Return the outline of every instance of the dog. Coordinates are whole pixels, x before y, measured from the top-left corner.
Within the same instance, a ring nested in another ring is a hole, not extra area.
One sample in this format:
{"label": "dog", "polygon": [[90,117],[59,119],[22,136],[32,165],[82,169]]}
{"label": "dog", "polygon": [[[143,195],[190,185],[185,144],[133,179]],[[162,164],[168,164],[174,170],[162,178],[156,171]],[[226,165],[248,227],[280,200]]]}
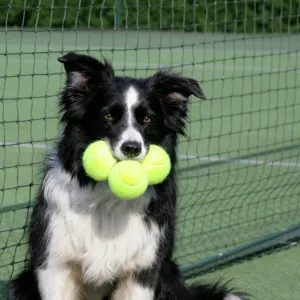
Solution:
{"label": "dog", "polygon": [[[185,285],[178,267],[172,258],[174,249],[177,191],[175,166],[177,161],[176,150],[179,135],[184,134],[188,108],[188,99],[192,95],[204,100],[206,98],[196,80],[183,77],[170,71],[161,70],[152,76],[144,79],[116,76],[112,65],[106,60],[100,61],[90,56],[74,53],[69,53],[58,59],[64,66],[67,75],[66,84],[60,96],[60,114],[63,127],[61,136],[55,147],[48,152],[44,166],[42,181],[30,222],[29,239],[30,257],[27,270],[9,282],[9,300],[100,300],[104,299],[121,300],[240,300],[245,299],[243,294],[233,292],[225,285],[218,284],[190,286]],[[82,165],[82,155],[89,144],[97,140],[106,141],[115,158],[121,161],[128,159],[142,161],[152,143],[164,148],[170,157],[172,167],[169,175],[162,183],[149,187],[145,193],[137,199],[130,201],[122,201],[112,194],[106,182],[96,182],[87,176]]]}

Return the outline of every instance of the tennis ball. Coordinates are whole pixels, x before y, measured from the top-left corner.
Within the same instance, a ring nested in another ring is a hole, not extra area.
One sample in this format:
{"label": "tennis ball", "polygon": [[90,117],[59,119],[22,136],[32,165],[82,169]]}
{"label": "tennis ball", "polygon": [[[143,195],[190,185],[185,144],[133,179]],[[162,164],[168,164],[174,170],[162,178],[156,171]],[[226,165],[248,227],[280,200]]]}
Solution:
{"label": "tennis ball", "polygon": [[108,180],[111,191],[119,198],[123,200],[132,200],[137,198],[143,194],[146,190],[148,186],[148,181],[147,174],[143,165],[137,161],[125,160],[114,165],[109,175]]}
{"label": "tennis ball", "polygon": [[113,166],[117,161],[113,156],[106,142],[104,141],[96,141],[88,146],[85,151],[83,155],[83,166],[88,176],[92,178],[97,181],[107,180]]}
{"label": "tennis ball", "polygon": [[146,169],[147,174],[150,186],[151,185],[157,184],[163,182],[170,172],[171,168],[170,158],[163,148],[160,147],[156,145],[150,145],[148,153],[142,163],[142,164]]}

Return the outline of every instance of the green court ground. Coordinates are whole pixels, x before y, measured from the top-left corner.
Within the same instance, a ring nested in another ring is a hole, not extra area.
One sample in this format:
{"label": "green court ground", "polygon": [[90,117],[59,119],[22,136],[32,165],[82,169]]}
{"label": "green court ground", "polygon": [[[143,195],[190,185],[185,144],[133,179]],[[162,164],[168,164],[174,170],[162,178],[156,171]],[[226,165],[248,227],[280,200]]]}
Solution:
{"label": "green court ground", "polygon": [[253,260],[241,263],[235,264],[222,270],[210,274],[201,278],[208,282],[221,279],[224,281],[232,280],[231,284],[241,290],[246,291],[256,300],[299,300],[299,275],[300,277],[299,265],[297,262],[300,252],[300,247],[299,245],[292,248],[261,257]]}

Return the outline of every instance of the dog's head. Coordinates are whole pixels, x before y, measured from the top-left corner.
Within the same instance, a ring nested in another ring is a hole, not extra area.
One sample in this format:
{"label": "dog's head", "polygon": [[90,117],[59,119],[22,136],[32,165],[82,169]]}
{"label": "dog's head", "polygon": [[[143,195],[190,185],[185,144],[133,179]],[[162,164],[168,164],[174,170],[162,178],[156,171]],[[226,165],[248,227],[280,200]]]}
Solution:
{"label": "dog's head", "polygon": [[165,71],[160,71],[151,77],[144,79],[138,79],[115,76],[113,68],[107,61],[101,62],[89,56],[70,53],[58,59],[64,65],[67,75],[66,86],[61,97],[62,120],[68,128],[73,128],[76,132],[73,138],[79,138],[78,143],[88,144],[96,140],[102,139],[107,141],[115,157],[120,160],[129,159],[142,160],[147,153],[149,144],[163,145],[165,139],[171,136],[184,133],[188,99],[192,95],[205,99],[203,92],[195,80]]}

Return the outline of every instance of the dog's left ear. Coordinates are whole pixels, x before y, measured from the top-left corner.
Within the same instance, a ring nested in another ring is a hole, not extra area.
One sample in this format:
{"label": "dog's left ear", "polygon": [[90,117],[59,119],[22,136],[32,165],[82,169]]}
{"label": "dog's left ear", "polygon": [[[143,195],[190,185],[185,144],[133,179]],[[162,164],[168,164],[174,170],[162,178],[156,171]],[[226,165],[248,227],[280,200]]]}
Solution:
{"label": "dog's left ear", "polygon": [[180,75],[164,71],[160,71],[148,79],[148,83],[156,96],[158,97],[162,107],[163,112],[165,116],[165,126],[171,130],[184,135],[185,127],[185,121],[187,117],[188,107],[188,100],[191,95],[193,95],[205,101],[206,97],[202,90],[197,81],[193,79],[180,76]]}

